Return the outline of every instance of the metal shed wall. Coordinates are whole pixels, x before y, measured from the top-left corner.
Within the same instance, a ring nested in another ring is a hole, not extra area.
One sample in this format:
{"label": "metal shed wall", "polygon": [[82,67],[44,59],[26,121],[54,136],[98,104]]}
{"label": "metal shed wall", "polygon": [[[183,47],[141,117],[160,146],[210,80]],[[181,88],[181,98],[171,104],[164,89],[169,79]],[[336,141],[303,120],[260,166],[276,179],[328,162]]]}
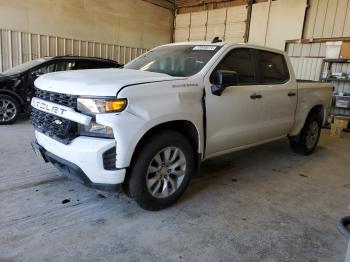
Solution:
{"label": "metal shed wall", "polygon": [[[306,80],[310,80],[319,81],[322,68],[322,62],[326,55],[326,43],[324,42],[322,43],[315,43],[305,44],[289,43],[287,46],[287,52],[290,57],[292,65],[294,69],[297,79]],[[350,82],[332,81],[336,92],[350,92]],[[332,65],[332,71],[337,72],[342,72],[350,74],[350,64],[344,63],[337,63]],[[338,108],[333,108],[332,111],[333,114],[345,115],[350,116],[349,110],[342,109]]]}
{"label": "metal shed wall", "polygon": [[308,0],[309,6],[306,16],[304,29],[303,38],[307,39],[320,38],[345,37],[350,37],[350,0]]}
{"label": "metal shed wall", "polygon": [[95,42],[56,36],[45,35],[0,29],[0,72],[22,63],[26,62],[30,60],[46,56],[67,55],[77,55],[99,57],[112,59],[124,64],[147,51],[147,49],[123,46],[99,42]]}

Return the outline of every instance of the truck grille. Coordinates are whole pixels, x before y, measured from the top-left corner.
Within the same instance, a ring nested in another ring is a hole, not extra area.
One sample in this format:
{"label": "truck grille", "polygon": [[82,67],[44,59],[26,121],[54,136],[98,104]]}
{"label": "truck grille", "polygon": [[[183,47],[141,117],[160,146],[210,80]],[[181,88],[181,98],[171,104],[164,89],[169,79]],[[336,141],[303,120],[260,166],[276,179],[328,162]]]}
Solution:
{"label": "truck grille", "polygon": [[69,107],[76,109],[77,105],[77,96],[65,94],[51,92],[43,90],[37,89],[35,91],[35,97],[41,98],[41,99]]}
{"label": "truck grille", "polygon": [[[77,123],[36,109],[32,107],[31,114],[31,121],[34,128],[43,133],[65,144],[69,144],[71,140],[77,136]],[[55,93],[37,89],[35,96],[44,100],[70,107],[75,109],[77,102],[77,97],[75,96],[57,93]]]}

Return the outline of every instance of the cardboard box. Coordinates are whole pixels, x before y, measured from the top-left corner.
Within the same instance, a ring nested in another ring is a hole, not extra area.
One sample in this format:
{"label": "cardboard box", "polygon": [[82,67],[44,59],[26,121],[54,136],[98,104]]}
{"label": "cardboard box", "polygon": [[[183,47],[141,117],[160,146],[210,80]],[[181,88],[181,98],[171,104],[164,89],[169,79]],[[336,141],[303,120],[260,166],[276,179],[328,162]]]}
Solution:
{"label": "cardboard box", "polygon": [[344,117],[336,116],[334,119],[334,123],[336,126],[341,128],[344,129],[348,128],[349,123],[350,119],[350,118],[346,117]]}
{"label": "cardboard box", "polygon": [[336,59],[340,58],[345,59],[350,59],[350,42],[340,41],[333,41],[329,42],[326,42],[326,58],[332,59]]}
{"label": "cardboard box", "polygon": [[342,42],[341,48],[340,51],[340,58],[345,59],[350,59],[350,42]]}
{"label": "cardboard box", "polygon": [[343,128],[340,127],[335,124],[331,124],[331,128],[330,135],[331,137],[340,138],[342,135]]}

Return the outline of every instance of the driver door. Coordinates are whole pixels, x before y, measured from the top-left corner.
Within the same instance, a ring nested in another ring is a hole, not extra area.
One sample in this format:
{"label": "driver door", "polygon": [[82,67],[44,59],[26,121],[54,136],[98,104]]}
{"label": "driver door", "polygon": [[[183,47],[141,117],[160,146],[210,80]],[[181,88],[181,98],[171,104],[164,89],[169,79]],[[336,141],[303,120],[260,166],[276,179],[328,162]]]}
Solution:
{"label": "driver door", "polygon": [[[261,130],[261,125],[263,121],[264,112],[263,99],[259,98],[259,94],[263,87],[257,82],[257,65],[254,51],[249,48],[243,48],[239,48],[231,49],[222,59],[218,64],[213,71],[208,74],[205,79],[206,98],[207,130],[206,153],[208,157],[236,148],[254,143],[259,142],[262,137]],[[226,88],[220,96],[212,94],[211,86],[216,83],[216,70],[228,70],[237,72],[238,82]]]}

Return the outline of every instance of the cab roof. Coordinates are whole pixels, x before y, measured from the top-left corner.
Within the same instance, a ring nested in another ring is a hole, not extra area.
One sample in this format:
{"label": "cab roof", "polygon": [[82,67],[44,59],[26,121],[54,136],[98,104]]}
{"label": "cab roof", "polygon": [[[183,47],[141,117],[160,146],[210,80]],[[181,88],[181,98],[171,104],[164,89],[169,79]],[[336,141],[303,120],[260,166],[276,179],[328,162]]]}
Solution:
{"label": "cab roof", "polygon": [[282,50],[257,45],[246,43],[239,43],[229,42],[225,41],[212,43],[211,41],[194,41],[190,42],[179,42],[162,45],[164,46],[168,46],[185,45],[191,45],[196,46],[196,45],[215,46],[221,46],[219,47],[228,46],[242,46],[257,49],[269,51],[276,53],[284,54],[285,52]]}

